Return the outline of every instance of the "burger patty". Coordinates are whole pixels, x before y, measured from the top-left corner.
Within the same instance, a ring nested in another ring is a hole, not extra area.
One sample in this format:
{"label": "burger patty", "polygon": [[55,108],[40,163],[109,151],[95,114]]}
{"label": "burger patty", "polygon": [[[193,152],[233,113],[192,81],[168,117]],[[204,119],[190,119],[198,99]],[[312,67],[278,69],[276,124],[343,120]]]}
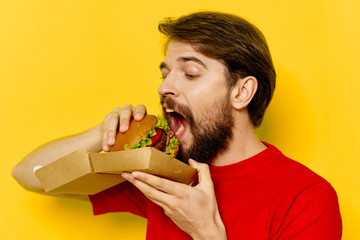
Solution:
{"label": "burger patty", "polygon": [[159,140],[153,147],[161,151],[165,151],[166,149],[167,138],[167,134],[162,128],[161,130],[161,136]]}

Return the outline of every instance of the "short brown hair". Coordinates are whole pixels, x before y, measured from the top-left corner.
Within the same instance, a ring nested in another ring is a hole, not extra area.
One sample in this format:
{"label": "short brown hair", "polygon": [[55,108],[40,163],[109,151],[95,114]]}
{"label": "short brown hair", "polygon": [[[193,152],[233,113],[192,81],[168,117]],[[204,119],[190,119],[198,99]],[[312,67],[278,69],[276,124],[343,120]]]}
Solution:
{"label": "short brown hair", "polygon": [[219,60],[227,67],[228,71],[227,75],[229,89],[234,86],[238,79],[248,76],[254,76],[258,82],[258,89],[248,107],[249,116],[254,126],[257,127],[261,125],[265,111],[271,100],[275,88],[276,76],[269,49],[264,36],[258,28],[244,19],[232,14],[216,12],[197,12],[175,19],[169,18],[165,18],[158,26],[159,31],[167,37],[167,41],[164,47],[165,52],[170,41],[175,40],[186,41],[193,45],[196,50],[209,57]]}

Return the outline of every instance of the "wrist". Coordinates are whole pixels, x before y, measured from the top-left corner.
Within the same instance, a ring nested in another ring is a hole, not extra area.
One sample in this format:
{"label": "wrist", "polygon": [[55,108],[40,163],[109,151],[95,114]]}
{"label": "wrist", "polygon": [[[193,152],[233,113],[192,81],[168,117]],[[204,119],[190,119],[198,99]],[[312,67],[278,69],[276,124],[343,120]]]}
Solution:
{"label": "wrist", "polygon": [[221,216],[217,216],[215,221],[214,224],[208,224],[206,228],[205,225],[202,229],[201,233],[193,238],[193,240],[227,240],[227,236],[225,227],[220,217]]}
{"label": "wrist", "polygon": [[90,129],[83,134],[87,135],[84,137],[89,141],[87,145],[88,146],[87,149],[88,152],[98,152],[102,151],[102,132],[99,124],[96,126]]}
{"label": "wrist", "polygon": [[227,240],[227,235],[225,229],[225,228],[223,229],[214,229],[210,231],[204,231],[204,233],[199,236],[193,237],[193,240]]}

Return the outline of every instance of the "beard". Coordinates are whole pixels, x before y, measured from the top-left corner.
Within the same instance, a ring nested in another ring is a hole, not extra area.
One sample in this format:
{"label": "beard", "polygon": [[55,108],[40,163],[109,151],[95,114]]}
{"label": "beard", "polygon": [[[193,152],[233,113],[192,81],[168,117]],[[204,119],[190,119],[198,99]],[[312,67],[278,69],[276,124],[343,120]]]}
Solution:
{"label": "beard", "polygon": [[[197,162],[206,163],[213,159],[216,154],[226,150],[232,138],[232,130],[233,126],[232,109],[229,98],[228,96],[220,101],[218,101],[207,109],[205,109],[195,117],[194,114],[189,107],[181,104],[177,104],[173,99],[166,97],[161,97],[161,104],[166,103],[167,106],[172,109],[176,108],[186,120],[193,136],[193,143],[186,150],[181,147],[177,157],[180,160],[187,163],[190,158],[197,161]],[[165,112],[163,107],[163,113],[168,122],[171,123],[171,114]]]}

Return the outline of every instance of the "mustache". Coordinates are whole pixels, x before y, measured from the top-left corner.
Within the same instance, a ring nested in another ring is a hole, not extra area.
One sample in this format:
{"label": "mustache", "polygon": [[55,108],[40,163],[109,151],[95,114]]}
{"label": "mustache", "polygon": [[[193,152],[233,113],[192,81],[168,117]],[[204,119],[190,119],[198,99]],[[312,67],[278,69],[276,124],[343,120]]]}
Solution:
{"label": "mustache", "polygon": [[161,96],[160,98],[160,102],[162,106],[165,104],[170,108],[173,109],[177,106],[176,101],[170,98],[165,96]]}
{"label": "mustache", "polygon": [[165,110],[163,106],[164,106],[165,103],[170,109],[176,109],[176,111],[180,114],[189,122],[190,126],[195,127],[195,123],[193,114],[191,110],[188,106],[182,104],[176,103],[177,102],[173,99],[169,97],[165,96],[161,96],[160,99],[160,103],[161,103],[164,115],[164,116],[168,116],[169,115]]}

